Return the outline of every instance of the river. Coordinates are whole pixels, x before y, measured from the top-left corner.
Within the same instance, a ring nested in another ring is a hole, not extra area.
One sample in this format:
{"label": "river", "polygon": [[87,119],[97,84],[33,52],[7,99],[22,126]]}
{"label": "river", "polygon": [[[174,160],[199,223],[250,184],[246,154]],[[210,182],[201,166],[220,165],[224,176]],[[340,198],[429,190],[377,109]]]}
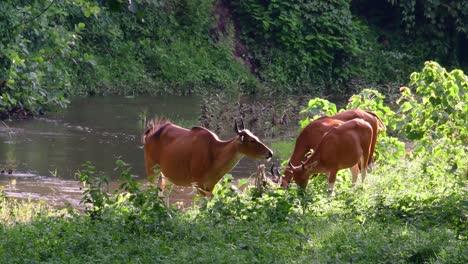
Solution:
{"label": "river", "polygon": [[[163,96],[153,97],[145,96],[131,97],[108,96],[100,97],[74,98],[68,108],[31,119],[7,121],[0,125],[0,170],[5,170],[0,175],[0,183],[8,197],[42,200],[59,207],[69,202],[72,206],[79,206],[82,190],[76,175],[83,163],[90,161],[100,173],[110,177],[110,190],[114,189],[119,184],[117,174],[114,170],[116,159],[122,159],[132,167],[131,171],[138,181],[146,182],[144,175],[144,165],[141,138],[144,120],[156,116],[164,116],[170,118],[172,122],[188,128],[199,125],[210,126],[219,133],[221,139],[228,139],[234,135],[231,115],[234,109],[247,118],[246,127],[252,126],[254,132],[260,133],[259,137],[268,145],[286,131],[295,129],[297,122],[293,117],[289,117],[289,125],[279,126],[288,112],[298,112],[290,106],[293,99],[288,98],[267,104],[258,103],[253,99],[234,100],[217,97],[204,98],[195,96]],[[257,162],[244,157],[230,173],[236,178],[246,178],[255,173]],[[195,195],[191,188],[177,188],[171,193],[172,201],[186,201]],[[222,100],[228,100],[232,108],[226,109],[227,103]],[[267,123],[272,126],[267,129],[261,126]]]}

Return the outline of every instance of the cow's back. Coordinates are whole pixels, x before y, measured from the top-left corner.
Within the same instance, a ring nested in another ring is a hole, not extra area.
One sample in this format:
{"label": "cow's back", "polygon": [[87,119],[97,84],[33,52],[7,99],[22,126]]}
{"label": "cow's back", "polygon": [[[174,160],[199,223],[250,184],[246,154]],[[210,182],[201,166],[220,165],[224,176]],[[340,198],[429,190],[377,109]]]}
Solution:
{"label": "cow's back", "polygon": [[369,150],[372,138],[372,126],[362,119],[358,118],[345,122],[341,125],[333,128],[324,136],[312,158],[319,161],[320,167],[327,168],[327,170],[331,168],[338,169],[348,168],[353,166],[358,163],[361,157],[367,153],[367,157],[369,154]]}
{"label": "cow's back", "polygon": [[169,123],[167,123],[154,128],[154,131],[145,136],[144,141],[144,149],[145,155],[151,155],[153,160],[158,163],[160,162],[160,158],[162,154],[166,154],[167,148],[173,145],[177,145],[177,141],[187,136],[190,131],[186,129]]}
{"label": "cow's back", "polygon": [[370,124],[372,129],[371,140],[371,148],[370,152],[369,163],[373,160],[373,154],[375,150],[376,140],[377,142],[378,131],[380,127],[381,130],[385,130],[385,126],[380,118],[375,114],[369,111],[357,109],[349,110],[339,113],[331,117],[336,119],[341,120],[345,122],[356,118],[360,118]]}

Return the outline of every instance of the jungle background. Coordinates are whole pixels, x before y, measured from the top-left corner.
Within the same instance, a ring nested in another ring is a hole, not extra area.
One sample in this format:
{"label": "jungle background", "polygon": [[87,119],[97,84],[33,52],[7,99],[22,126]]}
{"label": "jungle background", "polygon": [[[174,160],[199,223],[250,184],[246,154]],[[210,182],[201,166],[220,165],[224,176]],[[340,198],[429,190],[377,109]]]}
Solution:
{"label": "jungle background", "polygon": [[[12,198],[0,187],[0,263],[76,263],[91,262],[114,263],[376,263],[468,263],[467,231],[468,127],[468,1],[414,0],[349,1],[207,0],[5,0],[0,2],[0,117],[5,120],[43,115],[66,106],[79,95],[88,98],[119,96],[203,95],[200,118],[194,121],[215,130],[224,128],[219,124],[234,117],[223,113],[246,113],[247,123],[275,140],[271,145],[278,163],[286,164],[294,145],[294,138],[278,137],[275,128],[289,120],[282,116],[295,115],[296,134],[314,118],[356,108],[371,110],[384,120],[387,130],[379,134],[374,165],[365,182],[352,187],[349,172],[343,169],[338,175],[336,196],[329,196],[325,175],[317,176],[303,191],[294,184],[286,191],[267,181],[251,186],[251,178],[234,179],[229,173],[217,184],[211,199],[196,197],[182,210],[161,198],[159,189],[133,176],[131,165],[120,159],[116,160],[112,178],[120,179],[114,191],[109,191],[109,175],[104,175],[89,160],[74,174],[81,184],[79,208],[70,204],[55,207],[43,201]],[[258,101],[251,104],[228,101],[240,94],[271,98],[297,94],[301,99],[289,98],[279,113],[272,118],[274,106]],[[14,151],[14,132],[5,132],[6,146]],[[5,122],[1,121],[3,131],[10,131]]]}
{"label": "jungle background", "polygon": [[343,98],[364,87],[376,89],[385,93],[397,93],[400,86],[406,83],[411,72],[420,70],[425,60],[435,60],[448,69],[458,68],[467,70],[468,64],[468,1],[413,0],[357,1],[339,0],[330,1],[186,0],[37,0],[33,1],[5,0],[0,3],[0,110],[3,118],[13,115],[20,116],[42,113],[56,106],[65,107],[73,95],[144,94],[185,94],[215,92],[261,93],[266,94],[297,93]]}

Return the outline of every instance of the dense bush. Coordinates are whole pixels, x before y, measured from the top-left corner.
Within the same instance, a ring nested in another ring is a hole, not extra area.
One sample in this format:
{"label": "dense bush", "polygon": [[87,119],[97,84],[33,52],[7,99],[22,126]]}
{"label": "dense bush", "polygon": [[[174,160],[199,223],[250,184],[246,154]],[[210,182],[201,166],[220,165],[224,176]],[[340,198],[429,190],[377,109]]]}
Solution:
{"label": "dense bush", "polygon": [[380,1],[358,0],[352,2],[353,13],[379,28],[380,37],[378,36],[381,43],[398,51],[426,60],[436,60],[446,65],[452,65],[465,68],[468,67],[468,53],[462,47],[468,45],[468,2],[464,1],[450,0],[446,1],[432,0],[427,1],[415,0],[392,0]]}
{"label": "dense bush", "polygon": [[426,62],[424,69],[420,72],[416,72],[411,75],[410,79],[409,87],[402,87],[402,97],[397,101],[401,106],[400,111],[403,116],[405,122],[403,128],[409,139],[416,139],[421,141],[426,149],[437,144],[441,141],[445,141],[445,144],[458,145],[464,145],[468,140],[468,133],[467,129],[468,123],[468,76],[458,69],[448,72],[436,62]]}
{"label": "dense bush", "polygon": [[253,58],[257,63],[258,71],[262,80],[272,88],[279,87],[287,91],[295,91],[299,90],[312,91],[311,85],[329,85],[341,82],[350,78],[356,72],[355,59],[362,52],[355,34],[359,27],[357,22],[352,19],[348,1],[262,1],[250,0],[248,1],[232,1],[236,16],[242,29],[243,39],[249,48]]}
{"label": "dense bush", "polygon": [[17,1],[7,0],[0,3],[1,48],[0,63],[0,112],[3,119],[10,113],[24,115],[41,112],[55,106],[65,107],[71,94],[107,94],[170,93],[179,94],[202,93],[215,90],[251,93],[296,92],[331,95],[340,98],[358,92],[356,88],[365,85],[390,95],[398,92],[393,88],[407,82],[407,77],[426,60],[437,58],[448,66],[457,65],[465,67],[468,55],[461,47],[467,44],[466,29],[466,2],[448,1],[445,5],[438,1],[345,1],[283,1],[171,0],[155,1],[139,0],[133,1],[115,0]]}
{"label": "dense bush", "polygon": [[104,7],[101,13],[87,22],[79,50],[87,53],[94,58],[97,64],[93,67],[78,65],[79,74],[82,90],[91,93],[109,93],[128,94],[145,92],[150,93],[171,93],[184,94],[209,90],[236,90],[255,91],[257,84],[255,79],[241,63],[233,59],[232,52],[233,47],[232,30],[227,24],[228,32],[217,39],[213,39],[209,32],[215,25],[215,16],[213,2],[205,0],[189,1],[143,1],[134,7],[133,12],[125,7],[114,11],[108,9]]}
{"label": "dense bush", "polygon": [[249,92],[257,92],[259,84],[240,61],[233,59],[233,30],[231,24],[226,25],[227,30],[215,39],[209,32],[215,25],[215,15],[212,1],[203,0],[191,1],[135,1],[132,8],[127,8],[127,1],[72,0],[62,1],[43,0],[37,1],[8,1],[0,2],[0,25],[3,30],[0,33],[1,44],[0,69],[0,112],[3,118],[9,113],[36,114],[55,106],[65,107],[68,102],[67,96],[80,93],[97,94],[174,93],[178,94],[199,93],[209,90],[231,90]]}
{"label": "dense bush", "polygon": [[[458,60],[458,56],[462,48],[462,43],[468,44],[468,2],[455,0],[445,1],[434,0],[426,1],[398,0],[387,0],[397,7],[401,17],[401,21],[406,33],[410,34],[414,34],[425,39],[430,39],[428,46],[433,52],[433,58],[445,64],[462,63],[466,63]],[[464,37],[465,41],[462,40]]]}
{"label": "dense bush", "polygon": [[467,67],[466,63],[468,56],[461,47],[468,44],[466,19],[468,7],[465,2],[453,1],[444,4],[440,1],[366,1],[265,1],[249,0],[247,1],[231,1],[242,33],[242,39],[247,45],[251,59],[255,62],[260,78],[270,89],[284,91],[320,92],[347,95],[353,92],[353,85],[360,84],[371,85],[382,90],[383,85],[397,86],[407,82],[407,76],[425,61],[437,59],[447,65]]}
{"label": "dense bush", "polygon": [[[348,172],[340,174],[337,186],[339,193],[332,199],[327,197],[325,180],[320,177],[310,183],[305,193],[300,192],[293,186],[287,191],[280,189],[269,189],[261,197],[250,191],[239,192],[228,177],[215,187],[213,199],[198,201],[201,206],[195,206],[184,212],[172,210],[161,204],[156,192],[147,192],[131,180],[122,184],[127,191],[106,200],[106,205],[100,209],[99,217],[63,211],[46,210],[14,203],[6,197],[0,197],[0,217],[4,217],[0,226],[0,261],[9,263],[26,262],[135,262],[151,262],[158,260],[166,263],[195,262],[220,262],[257,263],[274,262],[289,263],[298,261],[315,263],[336,262],[353,262],[372,263],[382,261],[386,263],[430,262],[453,263],[467,263],[466,228],[464,177],[467,167],[454,170],[448,165],[448,156],[428,164],[429,156],[412,160],[401,159],[397,165],[384,165],[374,170],[369,176],[365,187],[351,188]],[[14,222],[29,215],[27,223]],[[123,174],[128,174],[128,170],[123,169]],[[94,197],[103,193],[95,192]]]}
{"label": "dense bush", "polygon": [[72,52],[78,40],[78,35],[85,24],[79,23],[73,24],[68,22],[68,13],[64,10],[75,10],[80,13],[84,12],[89,16],[98,12],[98,8],[83,1],[59,1],[61,2],[43,0],[35,1],[13,1],[9,0],[0,2],[0,52],[0,115],[10,112],[20,115],[27,115],[31,113],[41,113],[48,108],[59,105],[63,107],[68,103],[67,96],[72,86],[73,74],[69,66],[76,57]]}

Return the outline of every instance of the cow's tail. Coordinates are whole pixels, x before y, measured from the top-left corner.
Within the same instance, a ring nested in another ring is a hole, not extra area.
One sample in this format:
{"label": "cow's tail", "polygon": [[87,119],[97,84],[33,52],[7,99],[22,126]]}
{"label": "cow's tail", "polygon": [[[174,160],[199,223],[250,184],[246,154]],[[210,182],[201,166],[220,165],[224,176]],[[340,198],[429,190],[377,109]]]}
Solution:
{"label": "cow's tail", "polygon": [[386,131],[386,127],[384,123],[380,117],[376,114],[370,111],[365,111],[369,114],[375,117],[378,121],[378,130],[382,131]]}
{"label": "cow's tail", "polygon": [[158,117],[151,119],[147,124],[147,125],[142,136],[142,143],[144,144],[146,143],[148,138],[153,137],[158,137],[162,132],[166,126],[166,125],[170,123],[169,119],[168,119],[164,117]]}

